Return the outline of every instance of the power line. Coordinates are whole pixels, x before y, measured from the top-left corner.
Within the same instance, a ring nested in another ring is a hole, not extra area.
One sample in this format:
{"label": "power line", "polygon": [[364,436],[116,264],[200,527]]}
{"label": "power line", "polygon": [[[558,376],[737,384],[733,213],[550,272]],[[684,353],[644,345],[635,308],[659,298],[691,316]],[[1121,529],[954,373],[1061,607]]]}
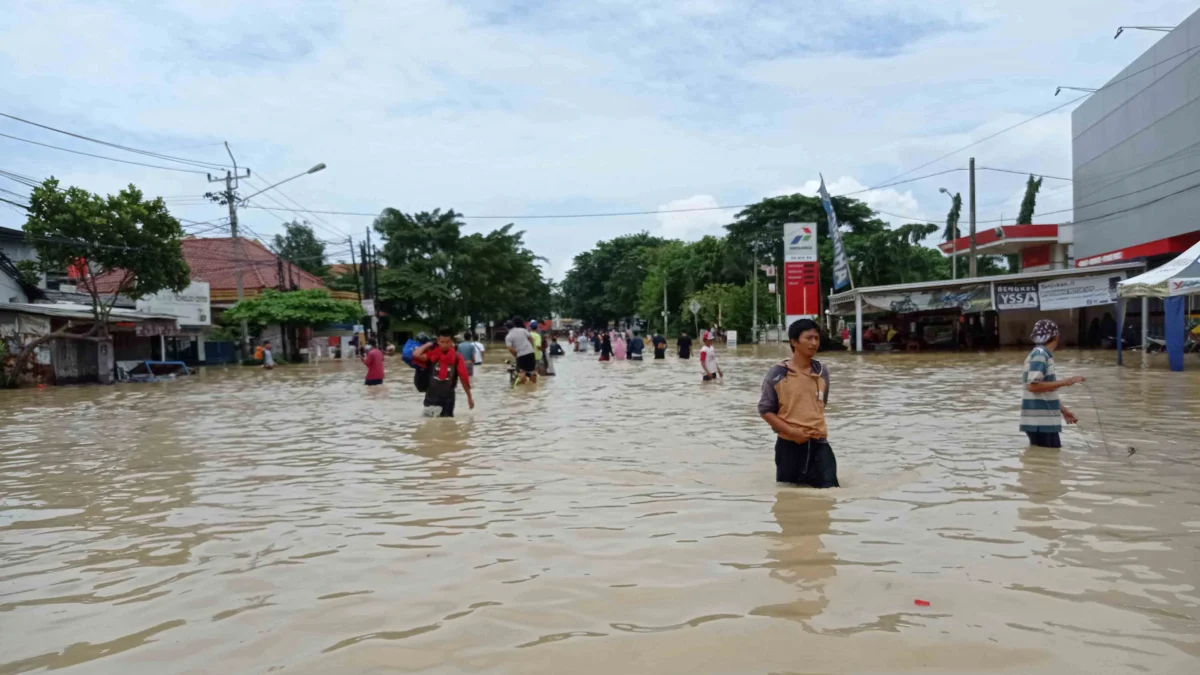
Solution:
{"label": "power line", "polygon": [[998,172],[1019,175],[1030,175],[1037,176],[1041,178],[1047,178],[1061,181],[1072,182],[1074,179],[1047,175],[1037,172],[1029,172],[978,166],[976,170]]}
{"label": "power line", "polygon": [[945,154],[935,159],[901,173],[889,180],[902,177],[923,168],[1010,131],[1075,103],[1117,84],[1147,71],[1152,70],[1176,58],[1200,49],[1200,44],[1184,50],[1151,65],[1109,82],[1092,93],[1088,93],[1026,119],[1011,126]]}
{"label": "power line", "polygon": [[196,166],[223,169],[228,168],[221,164],[181,158],[155,152],[138,149],[86,136],[18,117],[1,111],[0,116],[65,135],[114,148],[155,158]]}
{"label": "power line", "polygon": [[0,137],[3,137],[31,144],[75,154],[97,158],[121,163],[165,170],[171,171],[204,175],[208,175],[209,172],[150,164],[114,158],[61,147],[0,133]]}
{"label": "power line", "polygon": [[[326,225],[336,236],[345,237],[348,235],[331,224],[323,218],[309,211],[301,204],[277,187],[273,192],[277,193],[294,205],[313,215],[314,219]],[[273,182],[265,174],[260,173],[258,174],[264,181]],[[276,203],[282,205],[276,200],[272,196],[268,195]]]}

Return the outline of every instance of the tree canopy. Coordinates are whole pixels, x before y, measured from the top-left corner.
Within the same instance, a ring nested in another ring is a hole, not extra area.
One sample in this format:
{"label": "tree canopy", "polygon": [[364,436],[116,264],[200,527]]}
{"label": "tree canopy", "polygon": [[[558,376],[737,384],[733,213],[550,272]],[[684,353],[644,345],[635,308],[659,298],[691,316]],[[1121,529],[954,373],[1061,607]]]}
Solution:
{"label": "tree canopy", "polygon": [[461,215],[452,210],[406,214],[388,207],[374,220],[374,228],[383,238],[381,256],[385,265],[380,271],[379,305],[390,315],[404,321],[418,321],[446,327],[461,327],[468,316],[472,322],[504,319],[517,314],[524,317],[547,316],[551,309],[551,287],[539,268],[540,259],[525,246],[523,231],[514,231],[512,223],[486,234],[462,235]]}
{"label": "tree canopy", "polygon": [[178,221],[170,215],[161,197],[146,201],[141,191],[132,184],[115,195],[101,196],[76,187],[60,189],[58,180],[52,177],[30,191],[28,217],[24,228],[27,238],[37,252],[43,271],[76,270],[81,277],[79,285],[91,295],[96,324],[95,334],[107,334],[106,321],[118,294],[137,299],[163,290],[182,291],[190,282],[190,271],[183,256],[181,244],[184,233]]}
{"label": "tree canopy", "polygon": [[354,323],[361,317],[362,310],[356,303],[333,299],[324,289],[313,289],[282,292],[266,288],[261,296],[240,301],[225,312],[222,317],[228,322],[246,321],[257,326],[276,324],[319,326],[335,323]]}
{"label": "tree canopy", "polygon": [[317,238],[312,228],[307,222],[303,223],[295,222],[285,223],[285,234],[274,236],[274,246],[276,254],[295,265],[319,277],[323,276],[328,268],[325,262],[325,243]]}

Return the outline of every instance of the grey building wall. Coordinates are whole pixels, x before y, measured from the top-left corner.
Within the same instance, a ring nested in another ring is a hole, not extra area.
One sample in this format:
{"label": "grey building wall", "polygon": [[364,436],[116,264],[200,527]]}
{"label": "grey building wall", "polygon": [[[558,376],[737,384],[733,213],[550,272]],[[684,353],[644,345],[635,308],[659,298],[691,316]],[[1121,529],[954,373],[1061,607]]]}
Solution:
{"label": "grey building wall", "polygon": [[1200,229],[1200,11],[1196,12],[1110,81],[1075,110],[1072,116],[1075,242],[1076,260]]}
{"label": "grey building wall", "polygon": [[[23,240],[23,231],[7,228],[0,228],[0,251],[13,263],[24,260],[37,260],[37,251]],[[11,302],[27,302],[28,298],[18,283],[8,274],[0,269],[0,303]]]}

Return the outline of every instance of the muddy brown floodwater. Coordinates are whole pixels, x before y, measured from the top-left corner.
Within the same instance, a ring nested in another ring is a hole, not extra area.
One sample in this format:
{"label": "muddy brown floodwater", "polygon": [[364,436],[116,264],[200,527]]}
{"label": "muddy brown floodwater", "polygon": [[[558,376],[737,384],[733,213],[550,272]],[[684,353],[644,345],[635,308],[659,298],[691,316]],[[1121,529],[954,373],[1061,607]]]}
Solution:
{"label": "muddy brown floodwater", "polygon": [[1059,373],[1090,377],[1090,387],[1064,390],[1064,400],[1082,418],[1061,452],[1027,449],[1016,427],[1022,354],[831,356],[830,430],[845,488],[821,492],[775,485],[771,434],[754,410],[762,375],[783,351],[770,346],[724,354],[725,384],[701,385],[697,361],[596,363],[592,354],[558,358],[558,376],[531,388],[509,390],[502,365],[486,365],[476,378],[478,407],[454,420],[426,419],[399,360],[388,360],[389,384],[368,390],[357,362],[258,369],[217,369],[169,383],[0,392],[0,675],[62,669],[74,674],[463,672],[562,673],[922,672],[1041,673],[1198,673],[1200,665],[1200,366],[1180,375],[1140,364],[1117,370],[1110,354],[1059,354]]}

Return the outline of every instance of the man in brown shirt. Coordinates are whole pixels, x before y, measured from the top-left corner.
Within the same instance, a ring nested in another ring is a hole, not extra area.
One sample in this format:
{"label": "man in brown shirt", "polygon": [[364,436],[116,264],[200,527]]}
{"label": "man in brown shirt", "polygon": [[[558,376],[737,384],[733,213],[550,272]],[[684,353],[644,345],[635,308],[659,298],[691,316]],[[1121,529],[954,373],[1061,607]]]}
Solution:
{"label": "man in brown shirt", "polygon": [[790,324],[788,332],[793,353],[792,357],[771,368],[764,379],[758,412],[777,434],[775,456],[777,481],[821,488],[838,487],[836,459],[827,439],[827,429],[824,413],[829,393],[829,375],[827,369],[813,358],[820,347],[821,339],[819,325],[811,319],[801,319]]}

